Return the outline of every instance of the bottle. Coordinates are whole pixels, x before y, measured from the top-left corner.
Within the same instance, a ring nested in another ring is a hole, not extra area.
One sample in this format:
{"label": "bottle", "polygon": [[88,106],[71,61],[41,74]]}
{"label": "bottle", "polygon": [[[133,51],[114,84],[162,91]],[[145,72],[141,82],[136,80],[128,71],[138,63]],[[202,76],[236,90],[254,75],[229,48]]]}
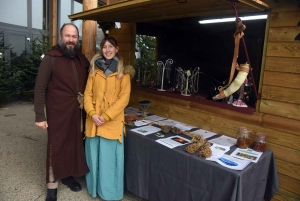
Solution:
{"label": "bottle", "polygon": [[261,133],[256,133],[253,145],[253,150],[254,150],[258,152],[264,152],[266,150],[267,146],[267,136],[265,134]]}
{"label": "bottle", "polygon": [[242,149],[247,149],[249,146],[250,142],[250,138],[251,130],[245,127],[241,127],[238,129],[237,136],[237,146]]}

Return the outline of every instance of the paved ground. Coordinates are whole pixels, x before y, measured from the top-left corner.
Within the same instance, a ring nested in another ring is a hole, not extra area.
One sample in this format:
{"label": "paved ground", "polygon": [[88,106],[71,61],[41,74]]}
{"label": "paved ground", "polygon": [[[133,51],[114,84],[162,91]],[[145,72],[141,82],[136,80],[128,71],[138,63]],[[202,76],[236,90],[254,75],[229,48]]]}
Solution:
{"label": "paved ground", "polygon": [[[46,131],[39,130],[34,124],[34,114],[32,102],[14,102],[0,107],[0,201],[40,201],[45,200],[46,192],[45,175],[46,137]],[[84,177],[77,178],[84,190],[77,192],[73,192],[64,185],[59,182],[58,193],[58,201],[102,201],[99,197],[94,199],[87,193],[85,181]],[[124,201],[142,201],[145,200],[130,193],[125,191]]]}

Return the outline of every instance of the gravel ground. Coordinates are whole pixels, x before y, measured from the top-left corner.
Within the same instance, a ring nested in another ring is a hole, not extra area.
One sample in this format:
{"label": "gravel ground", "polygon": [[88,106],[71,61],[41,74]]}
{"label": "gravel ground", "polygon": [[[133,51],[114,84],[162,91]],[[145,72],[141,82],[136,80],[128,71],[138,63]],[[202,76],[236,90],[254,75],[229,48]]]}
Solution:
{"label": "gravel ground", "polygon": [[[34,122],[34,117],[33,102],[13,102],[0,107],[0,193],[0,201],[40,201],[45,200],[46,193],[45,176],[46,148],[47,136],[46,132],[35,127]],[[77,181],[82,184],[83,190],[79,192],[73,192],[63,184],[59,183],[58,192],[58,201],[101,201],[100,197],[92,198],[87,192],[86,185],[84,177],[77,178]],[[127,191],[126,190],[123,201],[145,201],[145,200],[134,195]]]}

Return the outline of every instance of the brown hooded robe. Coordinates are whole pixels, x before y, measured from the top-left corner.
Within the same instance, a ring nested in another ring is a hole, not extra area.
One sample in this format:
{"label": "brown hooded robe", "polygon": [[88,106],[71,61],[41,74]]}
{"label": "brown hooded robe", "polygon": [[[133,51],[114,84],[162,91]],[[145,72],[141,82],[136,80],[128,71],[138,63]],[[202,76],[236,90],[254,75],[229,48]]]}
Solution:
{"label": "brown hooded robe", "polygon": [[[47,164],[47,172],[46,179],[48,184],[49,180],[49,164],[50,154],[51,154],[54,177],[56,181],[69,176],[73,176],[77,177],[85,174],[89,171],[86,163],[83,142],[83,134],[81,131],[81,118],[85,120],[86,115],[84,111],[79,108],[79,104],[77,100],[78,89],[83,95],[88,75],[89,62],[83,54],[79,53],[73,58],[64,56],[59,46],[57,44],[49,51],[43,59],[40,65],[35,86],[34,98],[34,102],[36,117],[36,122],[47,121],[48,125]],[[76,67],[77,73],[72,66],[73,61]],[[47,118],[45,118],[44,107],[46,105],[46,114]],[[78,74],[78,80],[76,78]]]}

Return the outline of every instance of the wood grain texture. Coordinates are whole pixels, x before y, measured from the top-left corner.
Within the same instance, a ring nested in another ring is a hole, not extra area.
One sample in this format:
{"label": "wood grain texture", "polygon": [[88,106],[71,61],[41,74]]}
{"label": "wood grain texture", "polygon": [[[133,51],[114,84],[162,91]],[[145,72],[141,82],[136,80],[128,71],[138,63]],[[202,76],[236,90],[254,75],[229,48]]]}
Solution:
{"label": "wood grain texture", "polygon": [[[282,117],[269,114],[264,114],[262,118],[262,124],[264,127],[280,131],[282,134],[285,133],[289,133],[297,135],[300,135],[300,121],[292,119]],[[290,140],[294,141],[293,139]]]}
{"label": "wood grain texture", "polygon": [[[183,18],[197,16],[204,16],[206,15],[211,16],[214,14],[218,14],[222,13],[224,15],[233,13],[231,6],[226,1],[214,0],[206,1],[192,0],[188,0],[188,3],[183,3],[179,4],[177,1],[169,0],[132,0],[120,2],[106,6],[100,7],[91,11],[83,13],[70,15],[71,19],[100,20],[104,21],[125,22],[140,22],[170,19]],[[244,4],[240,3],[238,9],[239,13],[248,12],[258,12],[257,8]]]}
{"label": "wood grain texture", "polygon": [[265,71],[264,74],[263,81],[263,85],[276,86],[291,88],[296,89],[300,89],[300,74],[284,73],[279,72],[275,72]]}
{"label": "wood grain texture", "polygon": [[120,50],[125,51],[130,51],[132,47],[131,44],[132,43],[126,42],[118,41],[118,45],[120,49]]}
{"label": "wood grain texture", "polygon": [[129,34],[125,34],[117,33],[119,34],[114,34],[114,38],[119,42],[119,41],[122,42],[131,42],[132,39],[131,34],[127,33]]}
{"label": "wood grain texture", "polygon": [[285,103],[283,102],[268,100],[262,99],[260,105],[259,111],[263,113],[276,115],[277,116],[293,119],[298,120],[300,120],[300,112],[299,114],[300,109],[300,105],[296,104]]}
{"label": "wood grain texture", "polygon": [[278,159],[276,161],[276,165],[278,172],[279,172],[283,175],[285,175],[291,178],[298,180],[300,180],[300,167],[299,165],[295,165],[290,163],[287,164],[285,161]]}
{"label": "wood grain texture", "polygon": [[279,179],[280,187],[283,189],[287,190],[292,193],[297,195],[298,197],[300,194],[300,190],[299,192],[300,186],[300,181],[295,179],[293,179],[285,175],[279,173],[278,175]]}
{"label": "wood grain texture", "polygon": [[124,61],[124,65],[133,65],[135,48],[135,43],[131,40],[133,39],[132,35],[135,35],[135,31],[134,33],[132,33],[134,25],[129,23],[121,23],[121,27],[120,29],[114,28],[110,29],[110,35],[114,37],[118,42],[119,50],[121,56],[123,57]]}
{"label": "wood grain texture", "polygon": [[130,51],[126,50],[119,50],[119,54],[125,59],[130,59],[131,57]]}
{"label": "wood grain texture", "polygon": [[293,73],[300,73],[300,58],[294,58],[276,57],[266,57],[265,68],[265,70],[270,71],[284,72]]}
{"label": "wood grain texture", "polygon": [[52,0],[52,4],[51,9],[52,7],[51,14],[51,19],[52,17],[51,24],[51,33],[50,35],[52,40],[51,41],[51,42],[53,46],[56,45],[57,41],[57,35],[58,31],[57,26],[57,0]]}
{"label": "wood grain texture", "polygon": [[300,42],[268,42],[267,47],[267,51],[266,56],[270,56],[285,57],[300,57]]}
{"label": "wood grain texture", "polygon": [[300,200],[300,196],[291,192],[280,187],[277,193],[276,193],[271,201],[298,201]]}
{"label": "wood grain texture", "polygon": [[[92,21],[88,20],[82,22],[82,52],[88,59],[89,60],[95,55],[96,51],[96,45],[95,47],[96,41],[96,33],[97,25],[96,21]],[[97,7],[98,5],[98,1],[96,0],[84,0],[83,3],[83,11],[89,10]]]}
{"label": "wood grain texture", "polygon": [[[272,200],[285,201],[293,201],[300,200],[300,176],[299,172],[300,162],[300,108],[299,104],[300,76],[300,41],[294,41],[299,31],[300,13],[297,0],[262,0],[270,5],[269,25],[270,27],[265,43],[266,49],[263,59],[265,59],[264,68],[262,71],[261,83],[262,97],[258,111],[250,115],[236,112],[217,107],[210,106],[163,96],[158,96],[141,91],[132,91],[129,106],[138,107],[137,101],[148,99],[152,102],[149,111],[161,116],[172,119],[218,133],[233,137],[235,137],[237,128],[242,125],[250,128],[255,132],[265,132],[268,136],[268,146],[274,153],[279,174],[280,183],[280,187],[279,191]],[[174,2],[160,1],[158,7],[151,3],[146,3],[140,8],[136,7],[124,8],[120,9],[118,15],[113,15],[109,10],[102,13],[101,19],[109,19],[115,21],[120,18],[134,21],[139,18],[143,21],[154,19],[160,20],[165,19],[205,15],[232,13],[232,9],[228,7],[227,3],[218,0],[207,1],[187,0],[195,5],[186,9],[184,5],[175,5]],[[115,35],[119,40],[123,40],[120,50],[126,61],[134,61],[134,43],[135,32],[130,24],[122,24],[122,29],[112,29],[110,33]],[[240,13],[252,11],[247,7],[239,8]],[[131,40],[126,36],[125,33],[131,35]],[[132,45],[125,45],[128,41]],[[167,13],[165,7],[169,7]],[[128,13],[134,13],[128,17]],[[129,58],[127,52],[130,52]],[[138,2],[146,2],[142,0]],[[127,4],[131,4],[128,0]]]}
{"label": "wood grain texture", "polygon": [[130,60],[130,64],[133,65],[135,64],[135,53],[136,49],[135,51],[136,41],[136,23],[130,23],[130,29],[132,34],[131,35],[131,45],[134,49],[134,51],[130,51],[130,55],[131,54],[130,56],[131,58]]}
{"label": "wood grain texture", "polygon": [[[288,26],[296,27],[300,20],[300,9],[296,7],[294,9],[296,10],[281,12],[272,12],[270,18],[270,27],[290,27]],[[296,4],[294,5],[296,6]]]}
{"label": "wood grain texture", "polygon": [[[300,134],[296,127],[289,128],[283,132],[281,131],[284,129],[274,129],[271,127],[267,127],[264,125],[264,121],[260,122],[242,120],[232,115],[224,116],[206,109],[205,105],[202,107],[193,107],[198,104],[194,102],[194,106],[190,107],[190,102],[182,100],[174,101],[174,99],[170,98],[151,95],[147,96],[146,92],[141,95],[137,94],[132,95],[130,101],[132,103],[136,103],[142,100],[151,100],[151,105],[148,111],[167,118],[172,118],[179,121],[201,128],[215,131],[228,136],[235,137],[238,127],[242,125],[250,128],[254,132],[252,133],[261,132],[268,134],[268,142],[279,145],[300,150],[300,143],[297,142],[300,141]],[[299,124],[299,121],[292,121],[287,123],[288,124],[294,123]],[[228,111],[229,114],[233,111]],[[285,126],[284,122],[281,123]],[[288,130],[290,133],[285,132]],[[282,117],[280,120],[284,120]],[[299,135],[295,135],[296,132]],[[278,118],[273,119],[278,120]],[[251,115],[247,115],[248,117]]]}
{"label": "wood grain texture", "polygon": [[[296,37],[300,34],[300,27],[281,27],[277,28],[270,28],[269,30],[268,41],[273,41],[290,42],[297,41],[296,39],[295,41]],[[300,42],[300,38],[298,41],[298,42]]]}
{"label": "wood grain texture", "polygon": [[261,95],[262,99],[265,99],[278,101],[290,103],[300,104],[300,89],[296,89],[290,88],[280,87],[267,85],[263,85]]}

